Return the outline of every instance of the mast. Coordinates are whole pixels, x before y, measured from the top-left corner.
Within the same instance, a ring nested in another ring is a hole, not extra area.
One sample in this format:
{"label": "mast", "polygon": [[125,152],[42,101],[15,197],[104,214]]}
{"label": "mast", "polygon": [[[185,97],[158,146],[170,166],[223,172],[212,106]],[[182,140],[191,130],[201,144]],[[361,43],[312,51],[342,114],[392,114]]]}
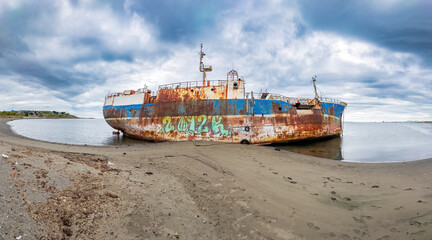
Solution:
{"label": "mast", "polygon": [[315,99],[318,99],[319,97],[317,92],[316,83],[316,76],[315,76],[311,78],[313,79],[312,80],[315,94]]}
{"label": "mast", "polygon": [[201,42],[200,59],[200,72],[203,72],[203,86],[205,86],[206,71],[207,72],[213,71],[212,70],[212,66],[205,66],[203,62],[203,58],[205,55],[206,54],[202,51],[203,45]]}

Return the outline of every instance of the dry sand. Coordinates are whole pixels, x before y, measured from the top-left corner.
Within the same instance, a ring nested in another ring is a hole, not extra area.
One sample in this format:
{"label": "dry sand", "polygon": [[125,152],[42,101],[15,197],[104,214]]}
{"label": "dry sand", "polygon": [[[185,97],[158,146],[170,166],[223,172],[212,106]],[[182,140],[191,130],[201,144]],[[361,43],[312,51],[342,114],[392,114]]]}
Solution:
{"label": "dry sand", "polygon": [[100,147],[56,144],[37,141],[14,135],[10,130],[6,119],[0,119],[0,154],[7,154],[9,158],[0,157],[0,239],[78,239],[432,239],[432,159],[402,163],[369,164],[351,163],[317,158],[284,151],[276,151],[274,147],[204,142],[157,143]]}

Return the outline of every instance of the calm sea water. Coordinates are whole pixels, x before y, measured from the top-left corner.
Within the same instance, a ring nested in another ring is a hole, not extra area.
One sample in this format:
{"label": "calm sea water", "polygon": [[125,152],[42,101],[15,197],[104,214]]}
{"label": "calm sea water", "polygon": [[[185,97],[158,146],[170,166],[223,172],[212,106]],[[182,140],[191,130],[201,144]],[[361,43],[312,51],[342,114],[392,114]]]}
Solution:
{"label": "calm sea water", "polygon": [[[428,158],[432,158],[432,124],[424,123],[345,123],[343,136],[339,138],[334,138],[317,142],[277,146],[281,149],[314,156],[338,160],[358,162],[387,162],[410,161]],[[87,145],[107,145],[130,144],[154,144],[146,142],[112,134],[113,130],[103,119],[27,119],[23,120],[16,120],[9,123],[14,131],[19,134],[31,138],[46,141],[70,144]]]}
{"label": "calm sea water", "polygon": [[80,145],[93,145],[100,146],[107,145],[130,144],[143,144],[143,141],[111,134],[115,130],[106,123],[104,119],[26,119],[22,120],[17,120],[8,122],[14,132],[20,135],[30,138],[51,142]]}

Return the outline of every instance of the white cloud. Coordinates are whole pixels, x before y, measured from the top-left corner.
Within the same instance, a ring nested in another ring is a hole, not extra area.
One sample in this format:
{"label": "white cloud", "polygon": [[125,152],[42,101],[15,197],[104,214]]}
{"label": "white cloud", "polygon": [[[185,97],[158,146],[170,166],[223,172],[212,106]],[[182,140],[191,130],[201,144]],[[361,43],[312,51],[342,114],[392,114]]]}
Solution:
{"label": "white cloud", "polygon": [[8,76],[0,78],[0,89],[3,89],[4,93],[0,95],[0,109],[5,110],[47,110],[52,111],[56,110],[67,111],[71,112],[73,104],[67,101],[60,99],[56,97],[56,93],[48,89],[41,86],[24,84],[19,83],[21,80],[19,76]]}
{"label": "white cloud", "polygon": [[[127,16],[116,14],[109,6],[99,5],[94,5],[89,1],[84,1],[77,6],[71,5],[69,1],[56,1],[54,11],[50,14],[45,14],[35,23],[34,27],[37,31],[24,37],[24,41],[30,47],[31,55],[39,61],[54,63],[59,61],[63,62],[88,56],[92,54],[97,54],[99,50],[109,50],[118,53],[126,52],[127,53],[132,52],[153,51],[157,49],[152,28],[143,18],[134,13]],[[83,43],[79,41],[95,41],[94,46]],[[46,32],[46,34],[40,34],[40,32]]]}

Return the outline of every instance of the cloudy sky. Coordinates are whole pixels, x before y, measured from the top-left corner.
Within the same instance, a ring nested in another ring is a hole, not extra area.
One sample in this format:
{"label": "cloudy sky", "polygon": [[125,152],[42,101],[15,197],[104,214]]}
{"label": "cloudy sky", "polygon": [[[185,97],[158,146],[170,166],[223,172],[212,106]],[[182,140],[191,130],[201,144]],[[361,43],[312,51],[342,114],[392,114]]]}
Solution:
{"label": "cloudy sky", "polygon": [[0,0],[0,110],[11,110],[28,109],[66,111],[82,117],[102,117],[103,97],[109,92],[141,88],[145,84],[153,90],[160,84],[200,79],[198,50],[201,42],[206,53],[205,64],[213,66],[213,72],[208,74],[208,79],[225,79],[227,71],[234,68],[245,78],[247,91],[257,92],[263,90],[295,97],[313,97],[311,77],[317,75],[319,90],[323,96],[340,99],[348,103],[345,119],[349,121],[432,120],[432,0],[361,0],[357,1],[335,0],[262,1],[230,0],[186,0],[182,1],[152,0],[102,0],[98,1],[78,0],[51,1],[39,0]]}

